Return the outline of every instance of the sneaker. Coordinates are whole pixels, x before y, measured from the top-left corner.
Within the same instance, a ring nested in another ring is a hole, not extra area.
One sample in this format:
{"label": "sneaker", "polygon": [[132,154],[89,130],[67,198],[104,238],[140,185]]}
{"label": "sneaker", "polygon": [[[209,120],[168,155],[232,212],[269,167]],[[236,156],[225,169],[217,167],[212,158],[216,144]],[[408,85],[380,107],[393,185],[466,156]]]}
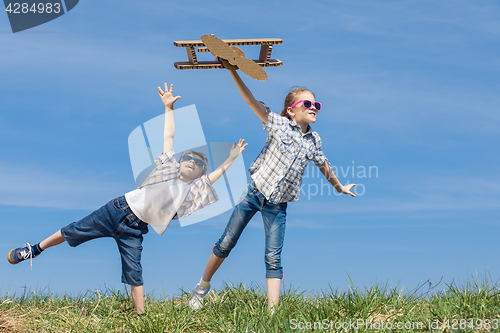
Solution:
{"label": "sneaker", "polygon": [[8,261],[12,264],[18,264],[18,263],[27,259],[31,259],[36,257],[37,256],[33,255],[32,248],[30,244],[26,243],[27,244],[19,248],[13,249],[8,253],[7,257]]}
{"label": "sneaker", "polygon": [[188,304],[190,308],[196,311],[197,311],[203,307],[203,299],[208,293],[210,289],[210,284],[207,288],[203,288],[198,284],[197,284],[189,300]]}

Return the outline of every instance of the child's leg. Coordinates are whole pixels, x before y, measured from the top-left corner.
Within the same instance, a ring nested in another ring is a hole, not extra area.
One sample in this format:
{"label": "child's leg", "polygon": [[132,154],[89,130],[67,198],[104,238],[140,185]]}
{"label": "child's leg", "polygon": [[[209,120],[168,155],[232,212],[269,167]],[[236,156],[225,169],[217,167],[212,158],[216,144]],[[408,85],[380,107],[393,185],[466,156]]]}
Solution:
{"label": "child's leg", "polygon": [[[215,273],[226,257],[228,257],[231,251],[236,245],[243,231],[253,216],[260,210],[259,199],[259,198],[252,193],[246,195],[245,200],[240,200],[234,209],[223,234],[213,249],[212,254],[206,267],[204,277],[208,278],[208,280],[204,279],[204,281],[209,282],[213,274]],[[260,199],[264,200],[263,196],[259,193],[262,197]]]}
{"label": "child's leg", "polygon": [[279,302],[280,290],[281,279],[277,278],[267,278],[267,289],[268,303],[268,307],[271,309],[275,307]]}
{"label": "child's leg", "polygon": [[268,300],[268,305],[271,310],[273,308],[278,304],[279,300],[281,280],[283,276],[283,269],[281,265],[281,254],[283,246],[286,222],[286,210],[287,204],[273,204],[266,202],[262,210],[262,214],[264,223],[265,235],[265,258]]}
{"label": "child's leg", "polygon": [[[243,231],[253,216],[265,206],[265,196],[259,192],[253,180],[247,185],[245,190],[236,204],[234,209],[223,233],[213,249],[213,254],[220,259],[225,259],[236,244]],[[216,260],[212,255],[206,268],[209,268],[208,273],[209,276],[213,275],[223,261]],[[216,268],[212,273],[211,269]]]}
{"label": "child's leg", "polygon": [[143,285],[139,286],[131,286],[131,294],[134,307],[136,311],[136,312],[140,314],[144,312],[144,289]]}
{"label": "child's leg", "polygon": [[131,293],[133,305],[137,313],[142,314],[144,311],[144,292],[141,261],[142,245],[142,238],[141,230],[129,227],[124,229],[124,232],[115,238],[121,256],[122,268],[122,282],[131,285]]}
{"label": "child's leg", "polygon": [[210,282],[212,277],[217,270],[225,259],[226,258],[220,258],[216,256],[212,253],[206,267],[203,275],[202,280],[206,282]]}
{"label": "child's leg", "polygon": [[256,188],[252,180],[247,186],[240,199],[233,210],[232,214],[223,234],[212,250],[212,253],[206,267],[201,281],[197,284],[189,301],[189,305],[193,310],[198,310],[202,307],[203,299],[208,293],[210,286],[209,282],[222,263],[236,244],[242,232],[248,223],[260,208],[264,198]]}
{"label": "child's leg", "polygon": [[16,264],[20,262],[29,258],[35,258],[42,253],[41,252],[47,248],[60,244],[65,241],[61,234],[60,230],[55,233],[44,240],[38,244],[32,245],[28,243],[24,246],[19,248],[13,249],[9,252],[7,256],[8,260],[11,264]]}
{"label": "child's leg", "polygon": [[[124,196],[112,200],[80,221],[71,224],[61,229],[60,233],[64,240],[71,246],[76,246],[90,240],[102,237],[113,237],[117,244],[121,256],[122,266],[122,282],[131,285],[131,294],[134,306],[138,313],[144,312],[144,291],[142,277],[142,268],[140,263],[141,257],[143,234],[148,232],[147,225],[136,217],[129,208]],[[46,246],[54,246],[61,240],[57,232],[46,240]]]}
{"label": "child's leg", "polygon": [[218,257],[212,252],[209,260],[207,264],[202,278],[197,285],[196,285],[190,298],[188,304],[190,308],[196,311],[200,309],[203,305],[203,299],[208,293],[210,289],[210,282],[212,277],[217,270],[225,259]]}
{"label": "child's leg", "polygon": [[[131,286],[131,294],[134,307],[136,312],[140,314],[144,312],[144,292],[142,271],[142,267],[141,263],[143,235],[148,232],[148,228],[147,224],[139,219],[130,211],[120,224],[113,237],[116,241],[121,258],[122,268],[122,282]],[[125,199],[120,198],[115,204],[118,209],[129,211],[128,205]]]}
{"label": "child's leg", "polygon": [[39,245],[42,250],[44,250],[50,247],[61,244],[61,243],[65,242],[60,230],[58,231],[41,242],[40,241]]}

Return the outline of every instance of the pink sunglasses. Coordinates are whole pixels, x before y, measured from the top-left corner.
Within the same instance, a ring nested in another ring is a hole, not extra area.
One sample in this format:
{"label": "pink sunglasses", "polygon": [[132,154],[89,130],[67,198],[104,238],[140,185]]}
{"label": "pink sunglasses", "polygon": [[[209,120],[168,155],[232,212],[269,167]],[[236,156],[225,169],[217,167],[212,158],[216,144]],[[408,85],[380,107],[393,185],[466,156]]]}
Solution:
{"label": "pink sunglasses", "polygon": [[290,106],[291,108],[302,102],[303,106],[307,109],[311,108],[312,105],[314,105],[314,106],[317,111],[319,111],[321,110],[322,104],[319,102],[313,102],[309,100],[299,100]]}

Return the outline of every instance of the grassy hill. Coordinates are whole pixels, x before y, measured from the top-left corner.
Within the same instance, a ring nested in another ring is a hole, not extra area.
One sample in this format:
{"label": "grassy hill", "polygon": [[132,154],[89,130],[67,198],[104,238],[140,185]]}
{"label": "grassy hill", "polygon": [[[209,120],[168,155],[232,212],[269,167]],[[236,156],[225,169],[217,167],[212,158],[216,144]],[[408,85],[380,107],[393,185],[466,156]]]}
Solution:
{"label": "grassy hill", "polygon": [[267,309],[265,290],[254,286],[247,287],[243,285],[229,286],[217,291],[212,291],[206,299],[204,308],[198,312],[191,311],[187,306],[189,293],[184,293],[181,297],[159,300],[150,296],[146,297],[146,313],[139,317],[132,308],[131,300],[127,292],[105,291],[88,291],[76,297],[31,291],[19,296],[0,296],[0,332],[241,332],[406,332],[500,332],[500,286],[498,282],[473,280],[459,286],[455,284],[431,286],[426,283],[407,293],[398,288],[375,285],[360,291],[352,286],[346,291],[329,290],[312,296],[289,289],[283,293],[279,307],[272,313]]}

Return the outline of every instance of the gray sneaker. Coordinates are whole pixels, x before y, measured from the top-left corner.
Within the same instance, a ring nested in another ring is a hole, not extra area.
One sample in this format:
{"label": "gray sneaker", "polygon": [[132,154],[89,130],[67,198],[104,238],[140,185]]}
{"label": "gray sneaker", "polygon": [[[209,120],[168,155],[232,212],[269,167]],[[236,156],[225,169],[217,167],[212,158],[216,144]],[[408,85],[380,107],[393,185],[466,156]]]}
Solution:
{"label": "gray sneaker", "polygon": [[31,259],[36,257],[33,253],[32,247],[29,243],[25,243],[27,244],[23,246],[22,247],[10,250],[7,256],[8,261],[12,264],[18,264],[18,263],[27,259]]}
{"label": "gray sneaker", "polygon": [[197,311],[203,307],[203,299],[208,293],[210,289],[210,284],[207,288],[203,288],[198,284],[197,284],[190,298],[188,303],[189,307],[195,311]]}

